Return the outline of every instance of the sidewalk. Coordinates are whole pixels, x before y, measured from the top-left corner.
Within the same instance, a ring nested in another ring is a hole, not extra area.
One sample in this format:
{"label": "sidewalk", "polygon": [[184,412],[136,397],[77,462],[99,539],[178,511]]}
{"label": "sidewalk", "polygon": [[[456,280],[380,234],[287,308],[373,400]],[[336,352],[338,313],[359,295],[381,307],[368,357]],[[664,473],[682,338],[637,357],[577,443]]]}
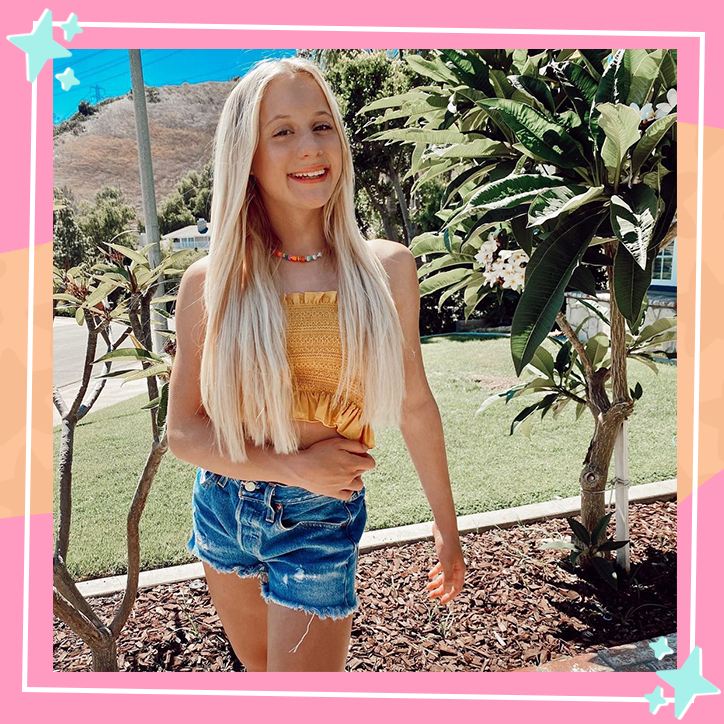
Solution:
{"label": "sidewalk", "polygon": [[[96,412],[107,407],[147,392],[147,379],[133,380],[122,385],[122,380],[115,378],[108,378],[104,388],[88,414],[91,415]],[[80,383],[72,383],[59,389],[67,405],[71,405],[80,387]],[[53,405],[53,426],[60,425],[61,419],[56,407]],[[85,398],[89,397],[96,383],[96,379],[92,378]]]}
{"label": "sidewalk", "polygon": [[662,660],[657,659],[650,644],[658,639],[650,639],[601,650],[594,654],[590,653],[574,657],[556,659],[543,665],[535,665],[513,670],[514,673],[535,671],[550,672],[611,672],[615,671],[636,672],[645,672],[677,669],[677,634],[673,633],[666,636],[666,642],[673,652],[664,656]]}

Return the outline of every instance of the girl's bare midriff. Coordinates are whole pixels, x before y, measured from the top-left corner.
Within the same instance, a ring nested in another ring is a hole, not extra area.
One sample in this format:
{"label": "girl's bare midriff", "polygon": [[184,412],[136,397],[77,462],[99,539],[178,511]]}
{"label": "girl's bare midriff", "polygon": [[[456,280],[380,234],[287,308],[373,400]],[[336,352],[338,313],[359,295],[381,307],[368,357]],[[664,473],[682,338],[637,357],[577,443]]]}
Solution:
{"label": "girl's bare midriff", "polygon": [[297,420],[295,422],[298,427],[300,434],[300,440],[299,449],[305,449],[316,443],[326,439],[337,437],[344,437],[335,429],[327,426],[320,422],[313,422]]}

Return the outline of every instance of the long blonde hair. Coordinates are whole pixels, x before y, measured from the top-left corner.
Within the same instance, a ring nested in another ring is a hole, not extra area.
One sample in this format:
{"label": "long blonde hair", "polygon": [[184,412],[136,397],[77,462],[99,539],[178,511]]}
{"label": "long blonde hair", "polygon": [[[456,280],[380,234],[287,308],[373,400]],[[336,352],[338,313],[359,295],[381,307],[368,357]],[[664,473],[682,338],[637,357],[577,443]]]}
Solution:
{"label": "long blonde hair", "polygon": [[362,425],[399,425],[404,391],[403,335],[385,270],[356,223],[354,201],[354,178],[351,152],[341,115],[333,93],[313,62],[295,57],[260,61],[237,83],[224,104],[214,139],[213,197],[211,211],[211,240],[204,294],[207,322],[200,377],[202,403],[214,426],[216,442],[234,463],[247,461],[246,437],[259,447],[271,442],[276,453],[287,454],[298,450],[299,434],[292,422],[293,408],[292,378],[286,351],[286,323],[280,279],[274,270],[282,261],[271,254],[275,241],[261,198],[249,175],[258,140],[259,110],[265,89],[273,78],[284,73],[307,73],[315,79],[327,99],[342,145],[342,173],[323,211],[324,231],[328,254],[338,278],[338,304],[343,355],[341,376],[332,401],[335,405],[348,398],[355,375],[363,387]]}

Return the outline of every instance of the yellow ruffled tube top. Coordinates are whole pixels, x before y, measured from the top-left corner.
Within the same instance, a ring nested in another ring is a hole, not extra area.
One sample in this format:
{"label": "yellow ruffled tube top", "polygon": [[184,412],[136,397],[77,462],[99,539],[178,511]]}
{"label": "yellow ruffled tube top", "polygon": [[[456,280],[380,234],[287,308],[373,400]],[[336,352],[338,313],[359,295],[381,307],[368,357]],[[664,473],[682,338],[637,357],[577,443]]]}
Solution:
{"label": "yellow ruffled tube top", "polygon": [[341,372],[342,352],[336,290],[286,293],[283,298],[287,321],[287,334],[286,343],[294,393],[294,420],[317,421],[337,430],[342,436],[362,442],[370,448],[374,447],[374,433],[370,425],[363,425],[361,421],[363,401],[362,388],[358,379],[353,383],[349,400],[335,407],[332,401]]}

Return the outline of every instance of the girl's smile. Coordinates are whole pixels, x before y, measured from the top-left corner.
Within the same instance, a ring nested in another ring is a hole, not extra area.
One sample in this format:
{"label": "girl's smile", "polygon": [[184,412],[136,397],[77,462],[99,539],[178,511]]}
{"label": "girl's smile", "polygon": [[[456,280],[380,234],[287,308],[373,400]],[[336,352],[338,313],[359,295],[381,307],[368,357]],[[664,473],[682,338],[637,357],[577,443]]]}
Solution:
{"label": "girl's smile", "polygon": [[314,167],[303,171],[293,172],[289,174],[290,178],[301,183],[318,183],[326,180],[329,176],[329,168],[325,167]]}

